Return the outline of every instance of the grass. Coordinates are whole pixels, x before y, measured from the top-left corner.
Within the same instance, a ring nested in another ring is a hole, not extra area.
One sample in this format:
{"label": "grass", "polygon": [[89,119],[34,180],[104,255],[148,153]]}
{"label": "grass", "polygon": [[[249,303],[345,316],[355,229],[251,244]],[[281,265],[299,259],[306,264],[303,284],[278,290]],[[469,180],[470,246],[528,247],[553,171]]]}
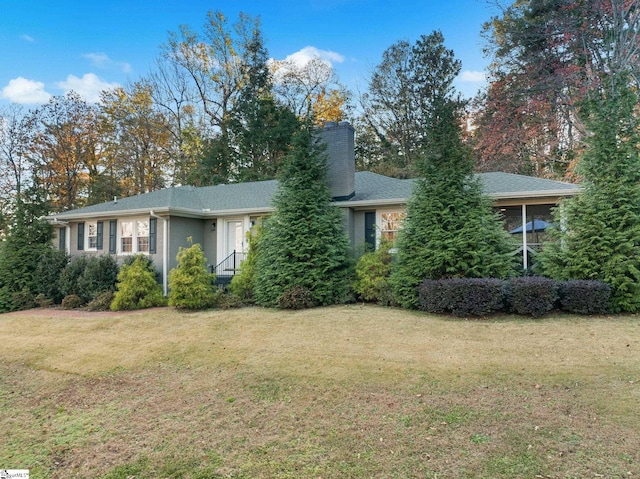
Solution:
{"label": "grass", "polygon": [[634,477],[640,474],[640,322],[636,316],[587,318],[561,315],[535,321],[504,317],[492,320],[468,321],[361,305],[285,312],[254,308],[186,314],[166,308],[130,313],[81,313],[67,318],[67,312],[38,310],[0,315],[0,468],[30,469],[32,478],[423,478],[535,478]]}

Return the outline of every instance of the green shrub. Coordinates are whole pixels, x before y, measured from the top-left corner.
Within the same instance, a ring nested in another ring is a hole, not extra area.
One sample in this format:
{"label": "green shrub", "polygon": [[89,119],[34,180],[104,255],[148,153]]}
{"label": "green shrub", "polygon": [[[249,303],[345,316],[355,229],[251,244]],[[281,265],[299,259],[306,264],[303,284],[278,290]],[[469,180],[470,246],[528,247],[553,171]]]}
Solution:
{"label": "green shrub", "polygon": [[392,257],[389,251],[392,247],[391,243],[385,241],[381,243],[375,251],[364,253],[359,259],[356,265],[355,272],[355,279],[352,285],[354,292],[364,301],[386,304],[393,301],[393,296],[392,289],[389,283],[389,277],[391,273],[392,265]]}
{"label": "green shrub", "polygon": [[117,290],[110,308],[115,311],[120,310],[130,310],[141,309],[165,305],[166,301],[163,295],[162,289],[156,280],[154,272],[150,271],[148,262],[142,255],[138,255],[131,264],[124,264],[121,268],[117,278],[118,282],[116,286]]}
{"label": "green shrub", "polygon": [[60,280],[64,270],[69,263],[70,259],[64,250],[49,249],[41,255],[35,272],[35,276],[38,280],[36,284],[36,292],[52,303],[60,304],[64,296],[60,287]]}
{"label": "green shrub", "polygon": [[59,285],[60,291],[63,296],[75,295],[79,297],[82,296],[79,285],[80,278],[84,272],[88,261],[88,257],[83,255],[72,259],[64,268],[60,276]]}
{"label": "green shrub", "polygon": [[262,226],[256,226],[252,235],[250,231],[247,236],[249,246],[247,255],[241,266],[240,272],[233,276],[228,290],[242,302],[247,303],[253,303],[253,298],[254,282],[259,246],[262,235]]}
{"label": "green shrub", "polygon": [[610,310],[611,290],[611,286],[601,281],[589,280],[572,280],[559,283],[559,290],[560,302],[562,309],[568,312],[579,314],[605,314]]}
{"label": "green shrub", "polygon": [[106,291],[114,291],[116,283],[119,268],[114,257],[110,255],[91,256],[87,259],[84,270],[78,279],[78,288],[81,298],[86,302],[90,301]]}
{"label": "green shrub", "polygon": [[53,305],[53,300],[49,298],[48,299],[44,293],[38,293],[34,299],[35,302],[38,308],[45,308],[49,307]]}
{"label": "green shrub", "polygon": [[196,243],[188,248],[180,248],[176,258],[178,263],[176,267],[169,272],[169,305],[176,308],[192,310],[206,309],[213,306],[216,297],[211,274],[207,272],[206,261],[200,244]]}
{"label": "green shrub", "polygon": [[65,295],[73,294],[79,296],[84,304],[90,301],[103,292],[108,291],[114,291],[119,268],[114,257],[110,255],[88,256],[83,255],[70,261],[62,271],[59,282],[61,292]]}
{"label": "green shrub", "polygon": [[421,310],[434,313],[450,312],[457,316],[484,316],[503,310],[505,303],[505,287],[506,283],[502,280],[490,278],[454,278],[456,279],[432,280],[426,280],[422,282],[418,290],[419,306]]}
{"label": "green shrub", "polygon": [[106,311],[110,310],[110,306],[113,301],[114,297],[114,291],[108,290],[100,293],[85,306],[90,311]]}
{"label": "green shrub", "polygon": [[279,308],[296,310],[310,308],[316,306],[311,291],[307,288],[300,285],[295,285],[284,292],[280,297],[278,302]]}
{"label": "green shrub", "polygon": [[508,283],[508,292],[509,302],[512,310],[518,314],[539,317],[553,310],[558,299],[558,283],[552,279],[532,276],[532,277],[511,278]]}
{"label": "green shrub", "polygon": [[63,309],[75,309],[80,307],[84,304],[82,300],[77,294],[71,294],[64,297],[61,305]]}

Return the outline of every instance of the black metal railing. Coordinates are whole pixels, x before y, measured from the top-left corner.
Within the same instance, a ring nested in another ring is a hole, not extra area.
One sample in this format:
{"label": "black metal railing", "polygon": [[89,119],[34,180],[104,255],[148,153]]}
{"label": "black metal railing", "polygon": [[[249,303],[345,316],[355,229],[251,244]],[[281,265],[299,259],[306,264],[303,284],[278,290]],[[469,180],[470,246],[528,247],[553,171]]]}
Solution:
{"label": "black metal railing", "polygon": [[216,277],[215,282],[217,287],[225,287],[230,283],[233,276],[239,272],[241,264],[246,259],[246,252],[234,251],[215,266],[211,265],[211,273],[215,274]]}

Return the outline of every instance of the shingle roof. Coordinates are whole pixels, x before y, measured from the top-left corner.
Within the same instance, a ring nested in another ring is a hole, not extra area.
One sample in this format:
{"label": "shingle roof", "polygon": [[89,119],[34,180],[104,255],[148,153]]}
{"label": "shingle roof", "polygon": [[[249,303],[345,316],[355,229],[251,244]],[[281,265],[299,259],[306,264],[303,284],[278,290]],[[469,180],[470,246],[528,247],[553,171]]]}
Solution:
{"label": "shingle roof", "polygon": [[[271,200],[277,188],[277,180],[218,185],[204,187],[182,186],[165,189],[60,213],[52,216],[61,220],[97,216],[113,216],[127,214],[138,214],[152,210],[159,212],[172,212],[185,215],[202,216],[210,216],[245,211],[267,211],[271,209]],[[505,173],[485,173],[479,175],[486,194],[498,198],[533,196],[571,195],[579,192],[579,186],[557,181]],[[341,206],[403,202],[411,195],[414,180],[401,180],[369,172],[357,172],[355,178],[356,195],[348,201],[339,202]]]}

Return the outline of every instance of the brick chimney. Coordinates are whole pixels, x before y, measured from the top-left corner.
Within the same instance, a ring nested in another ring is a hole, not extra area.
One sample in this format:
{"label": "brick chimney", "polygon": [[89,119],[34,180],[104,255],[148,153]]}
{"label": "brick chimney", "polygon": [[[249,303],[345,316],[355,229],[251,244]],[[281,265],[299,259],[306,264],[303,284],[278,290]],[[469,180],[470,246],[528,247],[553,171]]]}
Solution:
{"label": "brick chimney", "polygon": [[354,138],[354,129],[347,120],[339,123],[331,122],[326,122],[324,127],[318,130],[318,135],[319,141],[326,143],[327,167],[327,174],[329,186],[333,200],[338,201],[344,201],[352,198],[355,194],[355,161]]}

